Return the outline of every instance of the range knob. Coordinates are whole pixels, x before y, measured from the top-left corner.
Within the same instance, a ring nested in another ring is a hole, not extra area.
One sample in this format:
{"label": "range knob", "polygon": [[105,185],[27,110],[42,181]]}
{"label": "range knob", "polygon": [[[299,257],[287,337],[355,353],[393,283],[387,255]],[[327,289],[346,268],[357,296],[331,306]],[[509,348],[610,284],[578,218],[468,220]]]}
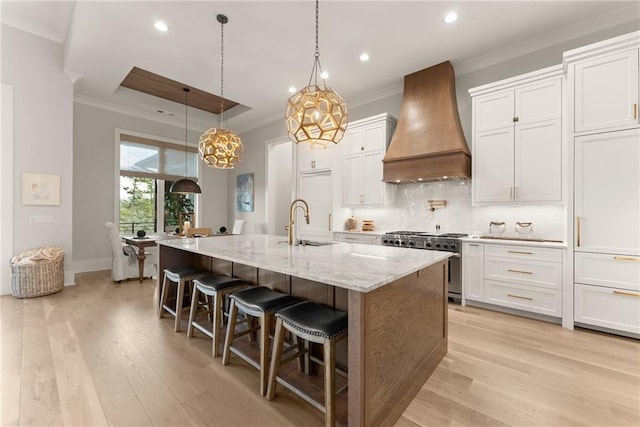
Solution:
{"label": "range knob", "polygon": [[451,244],[450,247],[450,249],[454,250],[457,249],[457,245],[455,244]]}
{"label": "range knob", "polygon": [[406,246],[406,241],[402,241],[401,244],[401,245]]}
{"label": "range knob", "polygon": [[397,239],[395,242],[395,245],[399,245],[400,243],[399,239],[398,241]]}
{"label": "range knob", "polygon": [[410,241],[409,244],[410,246],[414,246],[415,244],[415,242],[414,241]]}
{"label": "range knob", "polygon": [[384,241],[383,239],[383,243],[385,244],[389,243],[389,241],[385,239]]}
{"label": "range knob", "polygon": [[440,248],[441,244],[440,243],[436,243],[435,246],[436,248]]}
{"label": "range knob", "polygon": [[429,247],[427,248],[431,247],[431,242],[427,242],[426,245],[426,247]]}
{"label": "range knob", "polygon": [[445,249],[448,249],[449,245],[445,243],[446,244],[444,244],[441,246]]}

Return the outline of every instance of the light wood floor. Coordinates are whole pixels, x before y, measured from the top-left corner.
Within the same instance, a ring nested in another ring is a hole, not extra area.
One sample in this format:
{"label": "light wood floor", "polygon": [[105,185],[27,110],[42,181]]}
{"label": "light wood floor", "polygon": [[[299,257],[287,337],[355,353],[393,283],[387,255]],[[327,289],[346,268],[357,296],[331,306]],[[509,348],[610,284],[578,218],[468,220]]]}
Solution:
{"label": "light wood floor", "polygon": [[[59,294],[21,301],[9,296],[0,297],[1,341],[1,425],[16,425],[112,425],[321,426],[324,418],[317,410],[281,388],[272,403],[259,396],[257,371],[237,359],[228,368],[210,356],[210,341],[199,334],[191,340],[172,331],[172,318],[156,319],[154,281],[112,284],[107,271],[78,275],[77,286],[67,287]],[[476,425],[561,426],[588,425],[640,425],[640,341],[582,330],[569,331],[555,325],[474,308],[451,305],[449,312],[449,352],[398,422],[398,426]]]}

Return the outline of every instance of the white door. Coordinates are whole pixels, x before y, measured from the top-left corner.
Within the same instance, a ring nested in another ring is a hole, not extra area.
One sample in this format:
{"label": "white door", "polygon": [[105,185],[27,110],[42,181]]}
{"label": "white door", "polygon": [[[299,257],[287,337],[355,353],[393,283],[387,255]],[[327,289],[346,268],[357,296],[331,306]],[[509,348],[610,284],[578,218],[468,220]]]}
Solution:
{"label": "white door", "polygon": [[351,154],[344,157],[343,170],[343,205],[348,206],[358,206],[363,203],[362,178],[363,171],[362,168],[362,155],[358,153],[359,154]]}
{"label": "white door", "polygon": [[309,207],[309,215],[310,223],[307,225],[301,213],[301,209],[297,209],[296,224],[294,226],[298,228],[299,238],[304,239],[324,241],[332,241],[331,233],[332,193],[331,171],[327,170],[323,171],[303,174],[299,174],[299,187],[298,196],[306,201]]}
{"label": "white door", "polygon": [[562,160],[561,131],[561,119],[515,126],[515,163],[514,200],[524,202],[543,202],[560,201],[562,196],[561,177]]}
{"label": "white door", "polygon": [[634,129],[575,138],[575,195],[576,235],[575,250],[579,252],[590,252],[616,254],[640,255],[640,129]]}
{"label": "white door", "polygon": [[575,132],[620,129],[638,124],[638,48],[613,55],[597,58],[575,64]]}
{"label": "white door", "polygon": [[472,182],[474,194],[474,203],[503,202],[509,202],[513,200],[514,166],[514,134],[513,125],[509,128],[486,132],[477,134],[474,143],[474,155],[475,159]]}
{"label": "white door", "polygon": [[514,113],[514,94],[513,89],[509,91],[486,95],[477,97],[473,99],[473,111],[475,124],[474,128],[476,132],[481,132],[508,127],[513,125]]}
{"label": "white door", "polygon": [[367,205],[382,205],[384,202],[384,188],[385,184],[382,182],[383,174],[383,165],[382,160],[384,156],[384,151],[378,151],[376,152],[366,152],[362,157],[363,173],[362,177],[363,197],[363,203]]}

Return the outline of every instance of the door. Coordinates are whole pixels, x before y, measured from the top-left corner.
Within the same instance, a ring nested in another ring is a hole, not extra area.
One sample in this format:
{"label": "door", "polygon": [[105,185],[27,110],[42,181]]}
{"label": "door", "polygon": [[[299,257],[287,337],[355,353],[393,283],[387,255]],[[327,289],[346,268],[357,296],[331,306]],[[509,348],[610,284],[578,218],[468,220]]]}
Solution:
{"label": "door", "polygon": [[298,193],[299,197],[306,201],[309,207],[309,217],[310,223],[306,224],[300,208],[297,211],[295,225],[298,229],[297,233],[300,239],[305,239],[323,241],[331,241],[332,188],[331,175],[331,171],[326,170],[317,172],[301,174],[299,176],[299,189]]}
{"label": "door", "polygon": [[560,201],[562,197],[561,176],[562,160],[561,131],[561,119],[515,126],[515,163],[514,200],[521,202]]}
{"label": "door", "polygon": [[474,143],[475,168],[473,172],[474,186],[474,203],[503,202],[510,202],[513,198],[514,166],[514,129],[511,125],[509,128],[486,132],[477,134]]}
{"label": "door", "polygon": [[628,51],[575,64],[575,133],[581,132],[620,129],[638,124],[638,49]]}
{"label": "door", "polygon": [[575,237],[575,251],[633,255],[640,255],[640,167],[640,129],[634,129],[575,138]]}

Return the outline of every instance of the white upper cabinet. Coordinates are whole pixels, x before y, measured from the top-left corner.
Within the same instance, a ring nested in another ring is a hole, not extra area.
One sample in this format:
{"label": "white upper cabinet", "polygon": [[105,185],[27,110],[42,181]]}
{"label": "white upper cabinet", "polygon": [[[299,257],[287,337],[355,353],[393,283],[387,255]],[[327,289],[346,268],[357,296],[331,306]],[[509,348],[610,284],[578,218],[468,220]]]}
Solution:
{"label": "white upper cabinet", "polygon": [[473,204],[512,203],[533,203],[560,202],[562,198],[562,68],[557,66],[469,90],[473,98],[473,183]]}
{"label": "white upper cabinet", "polygon": [[640,255],[640,128],[622,131],[576,137],[575,142],[575,237],[575,251],[614,254]]}
{"label": "white upper cabinet", "polygon": [[297,155],[298,172],[304,172],[318,170],[330,170],[332,167],[332,156],[335,149],[334,143],[324,148],[310,148],[310,146],[304,143],[296,145]]}
{"label": "white upper cabinet", "polygon": [[383,165],[382,160],[396,124],[396,119],[386,114],[376,116],[350,123],[343,139],[340,143],[344,154],[342,175],[343,179],[343,206],[364,206],[381,205],[385,204],[386,184],[382,182],[383,172]]}
{"label": "white upper cabinet", "polygon": [[638,48],[606,56],[589,59],[575,63],[575,108],[574,112],[575,128],[575,133],[603,131],[622,129],[637,126],[638,122]]}

